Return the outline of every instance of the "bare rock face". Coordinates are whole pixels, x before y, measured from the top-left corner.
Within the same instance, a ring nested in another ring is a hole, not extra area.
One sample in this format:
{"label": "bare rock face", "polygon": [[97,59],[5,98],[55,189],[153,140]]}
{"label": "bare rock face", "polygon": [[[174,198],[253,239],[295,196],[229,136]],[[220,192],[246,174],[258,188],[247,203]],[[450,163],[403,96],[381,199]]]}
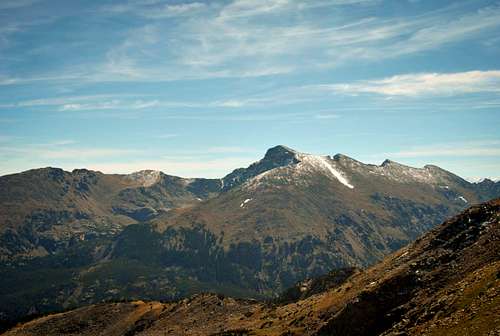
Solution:
{"label": "bare rock face", "polygon": [[264,158],[254,163],[247,168],[241,168],[235,170],[222,179],[223,183],[223,190],[227,191],[241,184],[258,175],[279,167],[284,167],[296,164],[299,162],[298,156],[298,152],[285,146],[279,145],[269,149],[265,154]]}

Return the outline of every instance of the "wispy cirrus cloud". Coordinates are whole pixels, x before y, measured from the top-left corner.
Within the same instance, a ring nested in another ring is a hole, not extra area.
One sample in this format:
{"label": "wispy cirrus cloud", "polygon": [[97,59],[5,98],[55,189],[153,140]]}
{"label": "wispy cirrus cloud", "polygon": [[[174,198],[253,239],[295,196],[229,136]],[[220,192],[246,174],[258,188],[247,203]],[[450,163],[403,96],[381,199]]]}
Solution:
{"label": "wispy cirrus cloud", "polygon": [[34,108],[49,107],[54,108],[59,111],[86,111],[117,110],[142,110],[156,108],[208,108],[206,107],[235,108],[256,104],[261,101],[258,99],[225,99],[209,101],[196,101],[198,100],[182,101],[170,100],[150,95],[106,94],[98,94],[99,95],[64,96],[27,100],[21,100],[17,102],[12,102],[4,104],[0,104],[0,109],[17,108],[29,107]]}
{"label": "wispy cirrus cloud", "polygon": [[175,17],[197,14],[199,12],[205,9],[207,5],[203,3],[199,2],[190,2],[192,3],[174,4],[165,4],[158,9],[147,10],[142,12],[142,15],[148,18],[157,19]]}
{"label": "wispy cirrus cloud", "polygon": [[125,102],[118,100],[110,100],[112,101],[107,101],[95,103],[87,104],[74,103],[64,104],[60,106],[59,111],[79,111],[102,110],[129,109],[136,110],[146,109],[156,107],[161,103],[157,100],[151,100],[147,101],[141,100],[137,100],[130,102]]}
{"label": "wispy cirrus cloud", "polygon": [[42,0],[3,0],[0,4],[0,10],[14,9],[33,5],[34,4],[41,1]]}
{"label": "wispy cirrus cloud", "polygon": [[271,14],[282,13],[287,10],[290,10],[295,1],[289,0],[273,0],[269,1],[255,0],[236,0],[224,7],[222,9],[218,15],[218,19],[223,20],[228,20],[240,18],[246,18]]}
{"label": "wispy cirrus cloud", "polygon": [[352,94],[375,94],[387,96],[404,96],[413,97],[425,95],[452,95],[483,92],[491,92],[500,93],[500,70],[492,70],[490,71],[472,71],[456,73],[431,73],[409,74],[398,75],[382,79],[361,81],[350,83],[313,86],[309,88],[339,93]]}
{"label": "wispy cirrus cloud", "polygon": [[99,10],[100,13],[119,14],[127,13],[153,19],[158,19],[183,16],[196,14],[201,10],[207,8],[207,4],[200,2],[193,2],[173,4],[162,1],[130,1],[123,3],[103,6]]}
{"label": "wispy cirrus cloud", "polygon": [[[490,70],[488,71],[471,71],[452,73],[433,73],[401,74],[385,78],[341,83],[295,86],[285,87],[254,95],[214,101],[210,103],[205,103],[204,106],[235,108],[289,105],[314,101],[327,101],[339,95],[349,95],[356,96],[362,94],[367,94],[386,97],[412,97],[416,98],[429,97],[448,97],[469,94],[480,93],[485,94],[490,93],[495,95],[500,93],[500,70]],[[435,107],[471,106],[469,108],[493,108],[499,105],[500,101],[493,96],[487,99],[483,97],[476,99],[458,100],[444,104],[433,103]],[[315,118],[335,118],[339,116],[335,113],[317,113]],[[377,108],[373,106],[363,108],[359,107],[349,107],[337,108],[337,110],[362,109],[368,110]],[[393,105],[395,106],[383,106],[387,108],[405,109],[413,107]]]}
{"label": "wispy cirrus cloud", "polygon": [[4,75],[0,74],[0,86],[19,85],[38,83],[57,82],[63,83],[66,82],[71,82],[79,80],[89,80],[90,78],[84,73],[67,73],[63,70],[61,75],[57,75],[47,76],[43,75],[23,76],[14,76]]}
{"label": "wispy cirrus cloud", "polygon": [[[307,2],[292,0],[240,0],[213,3],[197,2],[173,3],[156,1],[134,1],[97,8],[94,14],[104,20],[113,14],[127,20],[130,16],[143,18],[126,32],[116,37],[119,43],[110,45],[100,57],[89,63],[58,70],[57,74],[5,75],[0,80],[0,85],[16,85],[35,82],[147,82],[273,76],[310,71],[321,71],[360,62],[375,62],[435,50],[443,46],[484,36],[500,27],[500,6],[496,4],[481,7],[473,11],[460,11],[465,5],[460,3],[418,15],[380,16],[375,9],[382,0],[339,0]],[[330,7],[319,14],[315,10],[319,7]]]}
{"label": "wispy cirrus cloud", "polygon": [[[387,26],[380,26],[380,30],[376,29],[375,34],[384,34],[389,40],[375,48],[368,46],[368,48],[361,48],[360,51],[366,54],[361,57],[381,59],[382,58],[390,58],[432,50],[443,46],[461,41],[468,40],[499,27],[500,11],[500,6],[496,4],[491,6],[487,6],[475,11],[469,12],[466,14],[461,14],[456,13],[456,7],[452,6],[424,15],[411,18],[407,21],[397,19],[392,22],[393,27]],[[374,32],[366,32],[370,35]],[[386,23],[391,24],[390,20]],[[397,29],[396,33],[393,28]]]}
{"label": "wispy cirrus cloud", "polygon": [[[496,94],[500,93],[500,70],[491,70],[487,71],[471,71],[455,73],[432,73],[402,74],[380,79],[366,80],[343,83],[323,84],[286,87],[255,95],[245,95],[238,97],[205,101],[193,100],[182,101],[170,100],[151,95],[108,94],[81,96],[66,96],[28,100],[23,100],[0,105],[0,109],[21,108],[25,107],[34,108],[51,108],[59,112],[100,111],[111,110],[120,111],[143,111],[180,108],[193,109],[221,108],[230,110],[248,107],[262,107],[290,105],[312,101],[327,101],[338,95],[350,95],[354,96],[362,94],[389,97],[407,97],[411,98],[432,97],[448,97],[460,95],[479,93],[489,93]],[[215,117],[211,115],[169,114],[163,117],[173,119],[201,119],[212,118],[226,120],[273,120],[277,118],[302,118],[313,117],[317,119],[333,119],[339,116],[335,113],[315,113],[308,111],[291,113],[274,113],[267,115],[222,115]],[[453,106],[467,104],[474,108],[495,108],[499,103],[496,99],[482,99],[480,100],[450,102]],[[392,107],[401,109],[405,107],[396,105]],[[435,107],[446,107],[435,103]],[[337,110],[344,110],[350,108],[344,107]]]}
{"label": "wispy cirrus cloud", "polygon": [[[130,80],[151,79],[176,80],[180,78],[194,78],[253,77],[285,74],[309,70],[336,67],[356,61],[378,61],[435,49],[443,45],[473,38],[500,26],[500,6],[485,7],[475,12],[459,13],[455,6],[417,16],[384,18],[375,16],[338,19],[315,17],[313,21],[306,15],[296,14],[308,10],[309,6],[301,6],[299,2],[288,0],[261,1],[255,0],[237,0],[224,6],[212,8],[196,19],[178,22],[168,33],[162,27],[163,23],[152,23],[131,32],[123,44],[110,50],[105,70]],[[376,1],[331,1],[327,5],[371,5]],[[289,18],[285,24],[265,18],[274,14]],[[156,63],[156,73],[147,66],[153,59]]]}

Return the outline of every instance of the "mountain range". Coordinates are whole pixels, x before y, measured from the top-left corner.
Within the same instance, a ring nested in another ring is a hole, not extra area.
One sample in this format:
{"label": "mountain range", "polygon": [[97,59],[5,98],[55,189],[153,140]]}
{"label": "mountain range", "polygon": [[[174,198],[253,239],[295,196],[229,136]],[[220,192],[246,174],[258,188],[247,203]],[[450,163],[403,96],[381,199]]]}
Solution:
{"label": "mountain range", "polygon": [[272,298],[303,279],[324,275],[333,269],[365,268],[380,261],[388,254],[406,245],[444,220],[470,206],[500,196],[500,183],[487,180],[474,184],[436,166],[413,168],[386,159],[381,165],[365,164],[343,155],[321,156],[302,153],[284,146],[277,146],[268,150],[263,158],[246,168],[237,169],[221,179],[189,179],[172,176],[156,171],[142,171],[127,175],[109,174],[80,169],[68,172],[55,168],[43,168],[0,177],[0,324],[7,326],[18,319],[104,301],[133,300],[171,300],[201,292],[210,291],[245,298]]}
{"label": "mountain range", "polygon": [[285,292],[277,300],[265,302],[237,299],[214,294],[199,294],[176,302],[136,301],[93,305],[58,314],[51,314],[18,326],[7,332],[5,336],[96,335],[110,336],[115,335],[211,335],[215,336],[272,335],[326,335],[365,336],[438,335],[442,336],[493,335],[500,333],[500,224],[500,198],[468,209],[419,238],[413,243],[388,256],[377,264],[365,270],[353,268],[340,269],[316,279],[303,280]]}

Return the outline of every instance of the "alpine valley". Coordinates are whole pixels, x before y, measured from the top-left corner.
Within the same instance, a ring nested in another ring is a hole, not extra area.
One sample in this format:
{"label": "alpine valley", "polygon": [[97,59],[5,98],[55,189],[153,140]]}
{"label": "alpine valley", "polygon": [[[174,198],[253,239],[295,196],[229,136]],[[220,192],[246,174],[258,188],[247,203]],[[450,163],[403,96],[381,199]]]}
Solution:
{"label": "alpine valley", "polygon": [[[500,196],[500,183],[487,180],[474,184],[436,166],[413,168],[386,159],[381,165],[365,164],[341,154],[332,157],[305,154],[283,146],[276,146],[268,150],[263,158],[246,168],[238,169],[220,179],[189,179],[172,176],[156,171],[142,171],[127,175],[110,175],[83,169],[68,172],[55,168],[43,168],[0,177],[0,323],[3,330],[21,319],[103,302],[141,300],[170,301],[203,292],[210,292],[246,299],[274,299],[299,317],[291,320],[304,334],[307,327],[321,334],[328,334],[329,330],[347,330],[348,321],[367,314],[375,321],[380,316],[361,312],[359,301],[381,306],[384,313],[400,317],[419,309],[418,303],[395,312],[385,298],[393,288],[402,288],[405,303],[419,286],[413,275],[421,268],[427,270],[425,252],[428,247],[443,243],[441,236],[449,234],[445,226],[417,244],[408,257],[391,257],[365,274],[360,271],[383,260],[386,256],[407,245],[445,220],[471,206]],[[84,309],[116,310],[118,314],[133,314],[142,309],[158,312],[188,309],[189,302],[173,304],[147,303],[119,304],[114,308],[103,305]],[[193,307],[205,299],[218,308],[232,303],[243,319],[265,310],[259,304],[207,295],[193,297]],[[302,322],[305,312],[296,302],[324,290],[354,276],[353,280],[339,289],[349,294],[336,303],[336,293],[304,302],[315,307],[311,326]],[[284,308],[267,312],[287,321]],[[498,211],[498,202],[490,204],[485,218]],[[305,279],[319,277],[304,287],[291,287]],[[334,309],[337,315],[322,324],[319,313],[333,316]],[[410,319],[405,317],[393,330],[404,329]],[[373,322],[362,328],[388,329]],[[275,319],[264,323],[266,328],[282,323]],[[480,265],[493,275],[493,266],[485,263]],[[346,298],[357,299],[341,310]],[[454,221],[468,223],[463,216],[474,216],[466,214]],[[254,322],[247,322],[249,329],[255,328]],[[377,290],[384,295],[373,299]],[[474,282],[473,271],[466,274]],[[434,260],[441,265],[440,254]],[[357,335],[369,334],[365,329]]]}

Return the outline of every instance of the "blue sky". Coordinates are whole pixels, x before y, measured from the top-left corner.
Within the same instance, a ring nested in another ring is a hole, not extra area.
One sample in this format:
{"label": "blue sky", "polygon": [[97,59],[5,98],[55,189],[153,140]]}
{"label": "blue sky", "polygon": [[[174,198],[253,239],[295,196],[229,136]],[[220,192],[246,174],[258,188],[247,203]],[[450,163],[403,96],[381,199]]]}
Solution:
{"label": "blue sky", "polygon": [[54,166],[70,169],[82,167],[109,172],[126,173],[142,169],[155,169],[181,176],[221,177],[236,167],[246,166],[261,157],[266,149],[277,144],[284,144],[301,151],[322,154],[343,153],[364,162],[380,163],[386,158],[414,166],[436,164],[467,178],[500,177],[500,1],[393,0],[250,0],[216,1],[132,0],[126,1],[0,0],[0,175],[37,167]]}

